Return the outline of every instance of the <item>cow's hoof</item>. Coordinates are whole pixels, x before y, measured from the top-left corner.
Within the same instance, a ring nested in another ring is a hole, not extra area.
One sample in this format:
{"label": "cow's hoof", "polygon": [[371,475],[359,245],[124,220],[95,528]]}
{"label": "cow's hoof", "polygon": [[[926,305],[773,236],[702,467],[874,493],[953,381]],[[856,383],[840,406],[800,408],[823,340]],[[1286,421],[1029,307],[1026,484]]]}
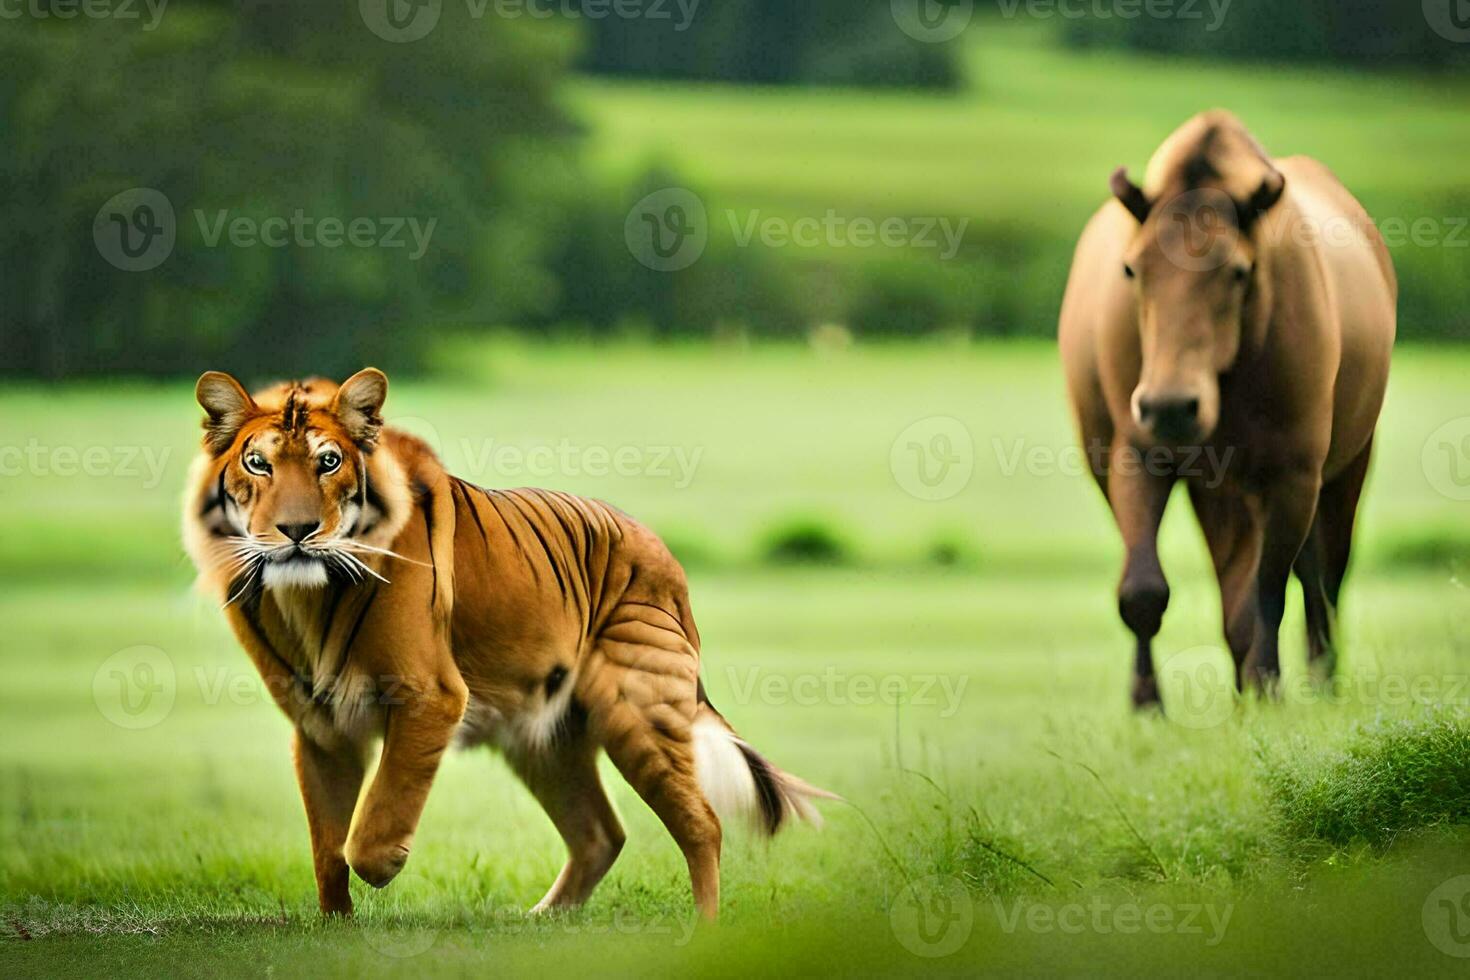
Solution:
{"label": "cow's hoof", "polygon": [[1132,701],[1135,711],[1140,713],[1161,712],[1163,708],[1156,677],[1135,678],[1132,694]]}

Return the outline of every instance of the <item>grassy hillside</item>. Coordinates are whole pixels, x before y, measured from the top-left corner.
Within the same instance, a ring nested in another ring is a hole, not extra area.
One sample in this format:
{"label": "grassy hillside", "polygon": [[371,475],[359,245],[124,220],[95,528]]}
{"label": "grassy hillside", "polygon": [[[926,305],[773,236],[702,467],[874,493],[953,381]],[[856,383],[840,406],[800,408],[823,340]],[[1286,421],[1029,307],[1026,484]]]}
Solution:
{"label": "grassy hillside", "polygon": [[1461,163],[1470,152],[1470,130],[1461,123],[1470,82],[1442,77],[1370,76],[1326,69],[1225,66],[1111,52],[1079,52],[1056,47],[1049,24],[979,19],[971,30],[970,86],[955,96],[645,84],[583,80],[574,91],[574,106],[590,127],[593,168],[615,183],[627,182],[654,160],[671,166],[707,201],[714,241],[731,239],[730,209],[742,223],[754,212],[792,219],[835,211],[844,217],[948,217],[969,220],[963,249],[946,278],[924,268],[937,262],[931,250],[784,247],[778,260],[840,265],[909,263],[906,274],[954,295],[975,330],[1044,333],[1051,329],[1072,244],[1089,214],[1105,199],[1108,175],[1121,163],[1140,173],[1152,151],[1176,126],[1195,113],[1218,105],[1236,111],[1275,155],[1307,154],[1327,162],[1379,220],[1435,221],[1437,245],[1403,243],[1394,253],[1405,279],[1405,329],[1409,334],[1470,337],[1459,296],[1470,248],[1470,192]]}

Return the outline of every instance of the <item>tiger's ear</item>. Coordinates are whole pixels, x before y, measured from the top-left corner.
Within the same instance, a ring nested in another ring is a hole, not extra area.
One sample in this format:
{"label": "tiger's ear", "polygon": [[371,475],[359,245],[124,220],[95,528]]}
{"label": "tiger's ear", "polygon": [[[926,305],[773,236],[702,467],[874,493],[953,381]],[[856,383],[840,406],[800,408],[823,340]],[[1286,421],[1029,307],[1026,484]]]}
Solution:
{"label": "tiger's ear", "polygon": [[219,455],[229,448],[241,428],[257,410],[257,405],[235,378],[223,372],[211,371],[202,375],[196,384],[196,398],[209,416],[203,424],[206,431],[205,444],[212,453]]}
{"label": "tiger's ear", "polygon": [[384,373],[374,368],[366,368],[342,383],[334,399],[333,408],[352,439],[365,449],[371,450],[375,446],[383,421],[380,412],[386,398],[388,381]]}

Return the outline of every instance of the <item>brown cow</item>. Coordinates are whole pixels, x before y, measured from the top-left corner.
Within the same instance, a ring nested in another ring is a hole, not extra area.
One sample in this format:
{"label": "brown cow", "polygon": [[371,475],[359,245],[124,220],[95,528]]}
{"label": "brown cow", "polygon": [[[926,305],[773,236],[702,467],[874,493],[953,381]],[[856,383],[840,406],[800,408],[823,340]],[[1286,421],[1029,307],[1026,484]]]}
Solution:
{"label": "brown cow", "polygon": [[1080,239],[1061,314],[1059,346],[1085,450],[1121,531],[1127,557],[1118,593],[1120,615],[1138,640],[1133,698],[1139,708],[1160,703],[1150,648],[1170,599],[1155,540],[1173,485],[1185,482],[1218,572],[1227,641],[1237,664],[1237,685],[1271,689],[1279,676],[1278,634],[1293,567],[1303,587],[1311,662],[1329,674],[1335,667],[1334,618],[1349,558],[1355,518],[1386,385],[1396,325],[1397,282],[1388,251],[1364,209],[1324,165],[1302,156],[1273,161],[1233,115],[1217,110],[1192,119],[1170,137],[1152,159],[1143,189],[1120,169],[1112,178],[1114,197],[1093,218]]}

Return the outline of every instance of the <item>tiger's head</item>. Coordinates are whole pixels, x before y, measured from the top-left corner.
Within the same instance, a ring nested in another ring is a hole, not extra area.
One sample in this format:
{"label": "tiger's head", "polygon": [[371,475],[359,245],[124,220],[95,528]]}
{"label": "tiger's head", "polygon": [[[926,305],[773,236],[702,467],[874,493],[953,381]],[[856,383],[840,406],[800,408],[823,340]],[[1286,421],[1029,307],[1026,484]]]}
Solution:
{"label": "tiger's head", "polygon": [[282,384],[251,395],[229,374],[208,371],[197,381],[196,398],[206,413],[203,452],[195,467],[185,518],[185,539],[199,569],[233,590],[323,587],[334,578],[356,580],[376,575],[371,558],[392,541],[408,508],[404,476],[390,453],[380,447],[384,426],[380,413],[387,394],[387,377],[369,367],[339,385],[320,379]]}

